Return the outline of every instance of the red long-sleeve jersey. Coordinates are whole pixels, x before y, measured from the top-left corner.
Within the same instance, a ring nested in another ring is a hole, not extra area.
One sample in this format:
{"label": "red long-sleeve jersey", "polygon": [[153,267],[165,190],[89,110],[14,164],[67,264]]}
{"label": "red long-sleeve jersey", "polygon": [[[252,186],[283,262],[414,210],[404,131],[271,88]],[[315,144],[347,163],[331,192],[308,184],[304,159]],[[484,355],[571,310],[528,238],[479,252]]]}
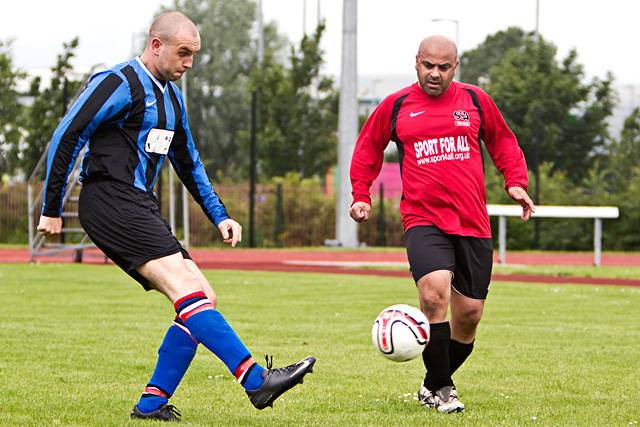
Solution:
{"label": "red long-sleeve jersey", "polygon": [[402,186],[400,209],[404,230],[421,225],[433,225],[448,234],[486,238],[492,237],[486,206],[486,196],[480,139],[484,143],[497,169],[503,174],[506,188],[517,186],[527,189],[528,181],[526,162],[513,133],[508,127],[493,100],[480,87],[452,81],[449,88],[439,97],[428,96],[417,82],[385,98],[369,117],[360,134],[353,153],[350,172],[353,201],[371,203],[369,188],[381,169],[385,148],[390,141],[396,142],[399,151]]}

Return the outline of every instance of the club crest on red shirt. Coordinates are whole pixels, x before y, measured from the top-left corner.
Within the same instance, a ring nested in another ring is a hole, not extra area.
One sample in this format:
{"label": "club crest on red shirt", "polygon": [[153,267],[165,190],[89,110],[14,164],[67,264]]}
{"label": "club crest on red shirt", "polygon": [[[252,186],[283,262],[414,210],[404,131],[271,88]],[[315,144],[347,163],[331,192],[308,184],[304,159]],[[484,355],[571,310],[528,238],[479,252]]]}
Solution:
{"label": "club crest on red shirt", "polygon": [[453,112],[454,121],[454,125],[457,126],[466,126],[466,127],[470,126],[469,114],[466,111],[462,110],[457,110]]}

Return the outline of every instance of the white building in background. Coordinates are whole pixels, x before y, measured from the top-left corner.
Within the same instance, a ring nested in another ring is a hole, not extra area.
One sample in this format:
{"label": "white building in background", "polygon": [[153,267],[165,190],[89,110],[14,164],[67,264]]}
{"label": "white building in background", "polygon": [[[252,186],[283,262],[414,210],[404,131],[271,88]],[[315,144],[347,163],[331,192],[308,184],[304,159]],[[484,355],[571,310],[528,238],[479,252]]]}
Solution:
{"label": "white building in background", "polygon": [[[359,115],[367,117],[380,102],[385,97],[417,81],[416,74],[407,73],[399,75],[358,75],[358,101]],[[613,110],[612,116],[608,120],[611,138],[618,139],[624,126],[624,122],[634,109],[640,107],[640,84],[618,84],[613,87],[618,95],[618,101]],[[19,91],[26,92],[33,77],[41,76],[43,86],[48,85],[51,77],[51,69],[33,69],[28,71],[29,77],[19,83]],[[86,69],[74,70],[73,78],[82,79],[92,70]],[[28,105],[33,101],[27,97],[22,97],[21,102]],[[105,65],[98,65],[93,72],[105,69]]]}
{"label": "white building in background", "polygon": [[387,96],[417,81],[416,74],[402,74],[400,75],[358,75],[358,91],[357,89],[358,99],[359,115],[368,117],[375,107]]}
{"label": "white building in background", "polygon": [[[359,115],[368,116],[379,103],[385,97],[417,81],[416,74],[405,74],[403,75],[360,75],[358,78],[358,95]],[[626,118],[632,113],[634,109],[640,107],[640,84],[615,84],[614,89],[617,93],[617,102],[613,109],[612,115],[608,118],[609,129],[611,137],[615,139],[619,138],[624,125]]]}
{"label": "white building in background", "polygon": [[634,109],[640,107],[640,85],[636,84],[620,84],[613,87],[617,91],[618,97],[618,103],[614,106],[612,115],[608,120],[610,134],[612,138],[617,139],[619,138],[623,129],[625,120],[630,116]]}

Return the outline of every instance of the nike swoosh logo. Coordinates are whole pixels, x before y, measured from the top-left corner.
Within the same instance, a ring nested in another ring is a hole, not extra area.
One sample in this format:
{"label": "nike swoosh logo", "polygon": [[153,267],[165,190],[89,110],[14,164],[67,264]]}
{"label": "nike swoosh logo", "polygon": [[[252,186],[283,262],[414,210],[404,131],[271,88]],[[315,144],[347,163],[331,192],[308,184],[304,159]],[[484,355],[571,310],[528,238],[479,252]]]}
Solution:
{"label": "nike swoosh logo", "polygon": [[412,118],[424,113],[425,111],[426,110],[422,110],[422,111],[414,113],[415,112],[410,112],[410,117],[412,117]]}
{"label": "nike swoosh logo", "polygon": [[304,370],[310,365],[310,361],[309,360],[305,360],[301,363],[300,367],[297,368],[292,375],[293,376],[297,375],[300,371]]}
{"label": "nike swoosh logo", "polygon": [[156,100],[152,100],[154,101],[147,102],[145,103],[147,107],[149,107],[153,105],[158,101]]}

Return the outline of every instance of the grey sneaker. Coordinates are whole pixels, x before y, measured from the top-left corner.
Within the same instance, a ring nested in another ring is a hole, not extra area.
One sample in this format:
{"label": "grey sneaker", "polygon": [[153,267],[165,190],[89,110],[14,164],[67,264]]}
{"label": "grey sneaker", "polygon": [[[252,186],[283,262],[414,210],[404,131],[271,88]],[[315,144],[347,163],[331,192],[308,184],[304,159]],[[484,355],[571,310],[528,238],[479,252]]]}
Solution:
{"label": "grey sneaker", "polygon": [[436,408],[435,395],[422,384],[421,383],[418,394],[418,399],[420,404],[429,408]]}
{"label": "grey sneaker", "polygon": [[438,411],[442,413],[447,413],[460,412],[464,410],[464,405],[458,398],[457,392],[453,386],[445,386],[437,391],[435,394],[435,406]]}

